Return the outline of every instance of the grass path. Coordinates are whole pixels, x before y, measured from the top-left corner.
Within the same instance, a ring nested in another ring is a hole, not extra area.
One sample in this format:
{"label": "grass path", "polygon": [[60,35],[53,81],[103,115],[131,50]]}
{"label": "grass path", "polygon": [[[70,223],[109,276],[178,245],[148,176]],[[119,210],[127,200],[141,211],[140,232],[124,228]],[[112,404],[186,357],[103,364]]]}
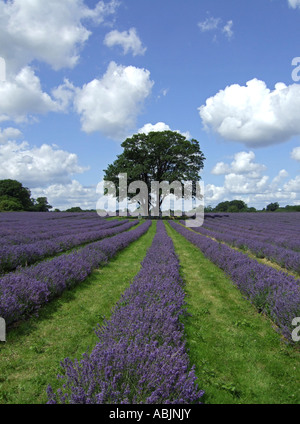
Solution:
{"label": "grass path", "polygon": [[203,401],[210,404],[239,403],[250,404],[265,403],[300,403],[300,351],[291,346],[286,345],[272,326],[270,320],[259,314],[254,307],[246,300],[221,269],[205,258],[201,251],[167,224],[167,230],[172,239],[181,264],[181,272],[186,284],[186,298],[188,305],[188,311],[192,316],[185,320],[185,328],[191,363],[196,365],[199,387],[206,392]]}
{"label": "grass path", "polygon": [[281,271],[298,279],[300,278],[300,273],[296,272],[297,271],[290,270],[279,264],[274,260],[274,261],[271,260],[266,257],[262,258],[260,258],[253,253],[249,248],[242,249],[235,246],[234,246],[228,242],[222,241],[224,240],[219,240],[214,237],[207,234],[203,234],[200,232],[184,226],[181,222],[177,221],[176,221],[178,224],[204,237],[210,238],[212,240],[222,244],[226,245],[232,249],[240,252],[246,255],[251,259],[253,259],[262,264],[267,265],[279,271]]}
{"label": "grass path", "polygon": [[148,232],[122,251],[104,267],[93,272],[87,280],[70,291],[64,292],[60,298],[56,299],[40,310],[39,316],[22,323],[7,334],[7,343],[0,343],[0,403],[27,404],[45,403],[47,400],[46,389],[50,383],[54,390],[57,386],[56,375],[61,372],[60,363],[66,357],[80,359],[82,354],[89,348],[91,350],[98,340],[93,330],[98,323],[102,324],[104,315],[108,319],[113,307],[140,269],[140,264],[152,242],[157,226],[153,223]]}

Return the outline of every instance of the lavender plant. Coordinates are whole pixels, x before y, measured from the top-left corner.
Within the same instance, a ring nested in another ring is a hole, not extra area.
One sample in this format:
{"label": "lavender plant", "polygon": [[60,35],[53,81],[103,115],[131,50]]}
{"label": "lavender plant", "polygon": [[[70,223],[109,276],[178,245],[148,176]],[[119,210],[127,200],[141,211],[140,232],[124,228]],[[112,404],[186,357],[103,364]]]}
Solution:
{"label": "lavender plant", "polygon": [[[111,259],[117,252],[127,246],[146,232],[151,224],[150,222],[145,222],[136,228],[130,231],[118,234],[110,238],[98,241],[90,244],[70,254],[64,254],[51,260],[42,262],[33,266],[22,268],[16,272],[7,274],[0,279],[0,316],[6,320],[7,326],[15,321],[25,317],[34,312],[37,312],[41,306],[60,294],[66,289],[70,289],[77,284],[85,280],[92,270]],[[137,220],[123,225],[123,231],[128,230],[139,222]]]}
{"label": "lavender plant", "polygon": [[54,233],[50,231],[47,232],[48,239],[38,240],[33,243],[27,244],[24,243],[16,245],[0,246],[0,275],[13,270],[20,266],[30,265],[38,261],[56,254],[84,244],[105,238],[116,234],[127,229],[126,225],[129,221],[108,221],[100,220],[101,225],[95,222],[93,227],[87,230],[75,228],[67,234],[55,237],[56,231]]}
{"label": "lavender plant", "polygon": [[166,404],[199,403],[204,392],[198,389],[194,369],[190,367],[184,339],[184,328],[179,318],[185,313],[185,307],[183,282],[179,274],[179,263],[174,251],[173,243],[167,235],[163,222],[157,222],[157,232],[144,260],[140,271],[115,307],[110,320],[96,330],[99,341],[90,355],[84,354],[80,361],[67,358],[61,363],[65,375],[58,376],[62,379],[62,387],[55,393],[50,385],[47,391],[49,404],[61,403],[82,404],[144,404]]}
{"label": "lavender plant", "polygon": [[[247,223],[247,219],[245,219],[244,228],[240,222],[240,225],[235,226],[230,218],[228,223],[218,222],[211,223],[209,219],[204,227],[194,228],[195,231],[231,245],[244,250],[247,249],[259,258],[266,258],[289,270],[300,273],[300,252],[296,250],[286,247],[287,241],[283,236],[279,236],[277,231],[276,236],[272,240],[270,232],[266,229],[264,234],[258,234],[256,231],[244,229]],[[295,247],[295,242],[293,244]]]}

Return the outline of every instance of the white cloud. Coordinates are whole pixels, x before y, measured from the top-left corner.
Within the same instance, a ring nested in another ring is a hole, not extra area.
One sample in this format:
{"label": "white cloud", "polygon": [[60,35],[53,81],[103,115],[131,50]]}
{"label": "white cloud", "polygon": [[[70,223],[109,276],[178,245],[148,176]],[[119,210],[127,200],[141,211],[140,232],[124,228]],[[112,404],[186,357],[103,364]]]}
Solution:
{"label": "white cloud", "polygon": [[231,20],[227,22],[225,26],[224,26],[222,31],[223,31],[228,39],[232,38],[233,34],[232,28],[233,24],[233,21]]}
{"label": "white cloud", "polygon": [[206,18],[203,22],[199,22],[198,25],[202,32],[205,32],[217,29],[222,19],[218,18],[208,17],[210,18]]}
{"label": "white cloud", "polygon": [[91,33],[83,24],[84,21],[91,20],[97,24],[103,22],[106,17],[113,14],[119,3],[115,0],[106,3],[99,0],[94,9],[90,9],[82,0],[53,0],[49,1],[41,0],[16,0],[7,2],[0,0],[0,56],[4,57],[9,72],[16,73],[35,59],[48,63],[55,71],[65,67],[72,68],[78,63],[80,50],[88,39]]}
{"label": "white cloud", "polygon": [[216,175],[229,174],[247,174],[248,177],[253,178],[258,178],[259,174],[267,168],[265,166],[254,162],[255,156],[254,152],[238,152],[234,157],[234,159],[230,166],[222,162],[217,163],[211,172]]}
{"label": "white cloud", "polygon": [[18,143],[15,141],[8,141],[4,144],[0,144],[0,161],[1,165],[0,172],[0,179],[15,179],[30,187],[41,187],[46,186],[52,183],[66,183],[70,182],[70,176],[78,173],[82,173],[88,169],[78,165],[78,158],[76,154],[67,152],[50,145],[44,144],[40,147],[29,147],[29,143],[25,142]]}
{"label": "white cloud", "polygon": [[32,197],[36,198],[41,197],[47,197],[48,202],[54,207],[52,208],[57,208],[61,210],[65,210],[72,207],[77,206],[81,207],[83,209],[96,209],[96,206],[99,196],[96,192],[96,187],[84,187],[81,183],[76,180],[73,180],[66,184],[59,184],[61,183],[52,184],[45,188],[38,187],[31,190]]}
{"label": "white cloud", "polygon": [[231,85],[220,91],[214,96],[207,99],[206,104],[198,108],[201,119],[206,129],[210,127],[218,134],[225,139],[242,143],[248,146],[265,146],[283,142],[295,136],[300,134],[300,122],[298,114],[300,107],[300,85],[294,84],[287,86],[283,83],[277,83],[273,91],[267,88],[265,82],[256,79],[247,82],[245,87],[237,84]]}
{"label": "white cloud", "polygon": [[120,45],[123,49],[124,54],[132,52],[133,56],[140,55],[144,55],[146,51],[146,47],[143,47],[142,43],[140,39],[137,34],[136,28],[130,28],[129,31],[120,32],[116,30],[109,32],[106,36],[104,40],[104,44],[109,47],[112,47],[116,45]]}
{"label": "white cloud", "polygon": [[295,9],[295,8],[299,7],[300,9],[300,0],[288,0],[288,2],[289,6],[290,6]]}
{"label": "white cloud", "polygon": [[[143,127],[138,130],[138,134],[139,133],[149,134],[151,132],[158,132],[169,131],[173,131],[169,126],[163,122],[159,122],[155,124],[154,125],[150,123],[145,124]],[[191,137],[191,134],[188,132],[182,132],[178,130],[176,130],[174,131],[179,133],[188,139],[192,138]]]}
{"label": "white cloud", "polygon": [[144,100],[150,95],[152,87],[154,83],[150,80],[150,73],[148,70],[137,68],[133,66],[118,66],[115,62],[111,62],[108,67],[107,71],[102,79],[95,79],[89,83],[84,85],[81,89],[77,89],[74,101],[74,106],[77,113],[81,115],[82,130],[88,133],[99,131],[105,135],[115,139],[122,139],[135,124],[136,119],[141,110]]}
{"label": "white cloud", "polygon": [[297,193],[300,198],[300,175],[299,175],[292,179],[285,184],[284,186],[284,190],[287,192],[292,192]]}
{"label": "white cloud", "polygon": [[269,177],[267,176],[262,176],[255,178],[249,178],[249,176],[238,174],[231,173],[225,176],[225,180],[224,187],[226,191],[232,194],[238,195],[245,194],[255,194],[266,190]]}
{"label": "white cloud", "polygon": [[277,201],[284,206],[287,204],[300,204],[300,179],[297,177],[284,183],[284,181],[288,176],[288,172],[282,168],[271,181],[269,176],[265,174],[266,169],[265,165],[256,163],[254,152],[239,152],[234,156],[234,160],[229,164],[222,162],[218,162],[213,168],[212,173],[216,175],[224,175],[224,181],[222,186],[217,186],[213,184],[207,184],[205,187],[205,205],[215,205],[222,201],[228,200],[239,199],[245,201],[248,205],[261,209],[271,202]]}
{"label": "white cloud", "polygon": [[297,161],[300,161],[300,146],[295,148],[294,148],[291,153],[291,158]]}
{"label": "white cloud", "polygon": [[286,170],[282,169],[282,171],[281,169],[276,177],[275,176],[272,182],[272,186],[276,186],[275,187],[279,185],[283,179],[287,178],[289,174],[288,173]]}
{"label": "white cloud", "polygon": [[[225,34],[225,36],[229,39],[231,39],[233,35],[234,34],[232,29],[233,25],[233,21],[231,20],[227,21],[227,22],[222,28],[221,26],[222,22],[221,18],[208,17],[203,21],[198,23],[198,26],[202,32],[215,31],[213,32],[219,31]],[[215,34],[213,39],[214,43],[217,39],[217,37]]]}
{"label": "white cloud", "polygon": [[20,130],[15,128],[9,127],[2,130],[0,127],[0,144],[2,144],[9,140],[16,140],[17,138],[21,137],[22,134]]}
{"label": "white cloud", "polygon": [[[40,80],[35,74],[33,70],[29,67],[25,67],[17,74],[15,78],[0,83],[0,122],[11,119],[17,122],[27,121],[27,115],[38,114],[44,114],[51,111],[57,112],[61,112],[65,110],[67,105],[66,97],[67,87],[66,83],[55,90],[54,91],[54,98],[42,91]],[[62,95],[63,89],[65,93],[65,97],[63,99]]]}

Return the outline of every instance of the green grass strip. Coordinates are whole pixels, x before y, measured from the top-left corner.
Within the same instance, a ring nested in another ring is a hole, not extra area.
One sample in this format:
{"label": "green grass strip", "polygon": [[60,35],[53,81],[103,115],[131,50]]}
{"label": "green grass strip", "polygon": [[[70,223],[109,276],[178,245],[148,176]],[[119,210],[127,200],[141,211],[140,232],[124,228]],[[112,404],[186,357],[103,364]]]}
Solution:
{"label": "green grass strip", "polygon": [[253,305],[242,297],[241,293],[233,284],[223,271],[207,259],[198,248],[194,246],[167,224],[168,234],[172,237],[176,252],[179,257],[182,276],[185,282],[187,309],[192,316],[185,319],[185,330],[191,363],[196,365],[196,371],[199,387],[206,392],[203,398],[203,402],[209,404],[300,404],[300,353],[299,349],[287,345],[276,332],[270,320],[257,312]]}
{"label": "green grass strip", "polygon": [[6,343],[0,343],[0,404],[38,404],[47,402],[46,389],[49,383],[55,389],[58,385],[56,376],[61,373],[60,362],[67,357],[71,359],[80,358],[87,350],[91,351],[98,339],[94,333],[94,329],[98,323],[102,325],[104,317],[109,318],[113,307],[131,282],[140,269],[140,264],[152,242],[156,229],[157,224],[153,223],[148,232],[119,253],[104,267],[95,271],[82,283],[70,291],[63,292],[62,296],[41,309],[37,318],[33,318],[20,324],[16,328],[9,331]]}

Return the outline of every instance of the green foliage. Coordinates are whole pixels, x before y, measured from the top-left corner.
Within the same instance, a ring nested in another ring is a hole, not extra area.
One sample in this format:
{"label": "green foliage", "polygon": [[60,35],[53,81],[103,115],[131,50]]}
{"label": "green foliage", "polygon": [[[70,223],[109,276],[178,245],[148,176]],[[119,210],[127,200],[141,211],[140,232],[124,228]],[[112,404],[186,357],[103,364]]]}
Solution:
{"label": "green foliage", "polygon": [[278,202],[274,202],[276,203],[272,203],[268,204],[266,210],[271,212],[276,211],[279,207],[279,206]]}
{"label": "green foliage", "polygon": [[0,180],[0,212],[9,211],[27,211],[48,212],[52,207],[48,202],[46,197],[40,197],[36,199],[31,198],[31,193],[29,189],[25,187],[19,182],[15,180],[7,179],[5,180]]}
{"label": "green foliage", "polygon": [[[225,201],[220,203],[215,207],[213,211],[216,212],[248,212],[249,210],[246,203],[244,201],[240,200],[233,200],[231,201]],[[251,211],[256,211],[255,208],[250,208],[253,210]]]}
{"label": "green foliage", "polygon": [[[13,200],[19,204],[17,205],[21,205],[21,209],[12,209],[15,210],[23,210],[27,211],[32,209],[33,203],[31,197],[30,199],[31,194],[30,189],[26,188],[19,182],[15,180],[7,179],[5,180],[0,180],[0,198],[6,197],[2,200]],[[12,203],[9,205],[13,206]]]}
{"label": "green foliage", "polygon": [[85,212],[79,207],[72,207],[68,209],[67,208],[66,212]]}
{"label": "green foliage", "polygon": [[48,202],[46,197],[40,197],[35,200],[33,199],[34,206],[33,207],[33,211],[42,212],[48,212],[52,207]]}
{"label": "green foliage", "polygon": [[0,212],[13,211],[21,211],[23,208],[22,204],[19,200],[9,196],[0,196]]}
{"label": "green foliage", "polygon": [[300,212],[300,205],[287,205],[284,207],[280,207],[275,211],[278,212]]}

